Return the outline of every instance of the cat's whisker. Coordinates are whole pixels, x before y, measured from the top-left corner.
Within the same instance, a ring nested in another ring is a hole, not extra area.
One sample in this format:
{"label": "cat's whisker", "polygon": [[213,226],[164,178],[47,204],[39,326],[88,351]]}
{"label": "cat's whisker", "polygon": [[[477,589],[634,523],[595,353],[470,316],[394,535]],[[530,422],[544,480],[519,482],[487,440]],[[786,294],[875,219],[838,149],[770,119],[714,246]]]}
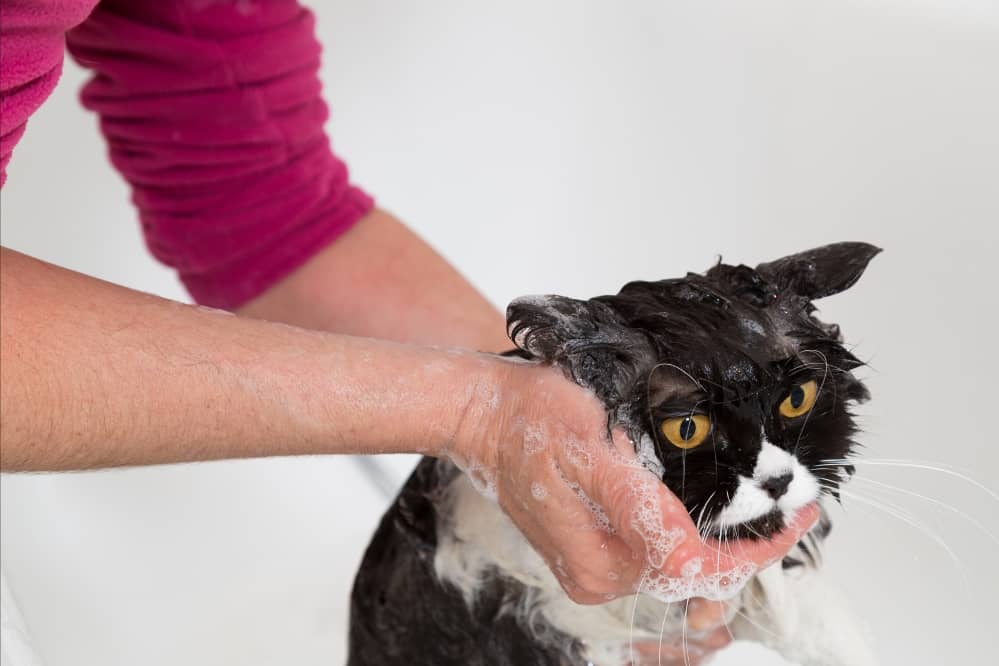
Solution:
{"label": "cat's whisker", "polygon": [[[807,360],[799,356],[795,360],[799,361],[797,365],[792,366],[790,372],[794,372],[801,369],[814,370],[824,366],[818,362]],[[832,364],[829,364],[830,369],[844,373],[850,372],[852,371]],[[816,353],[816,349],[809,348],[802,351]],[[822,358],[823,363],[828,360],[826,358]]]}
{"label": "cat's whisker", "polygon": [[[853,505],[849,506],[842,505],[845,511],[856,510],[860,511],[866,515],[872,517],[876,515],[866,506],[855,506]],[[839,492],[840,488],[836,486],[825,484],[820,481],[820,485],[826,490]]]}
{"label": "cat's whisker", "polygon": [[[740,616],[753,627],[778,639],[780,638],[776,633],[754,621],[736,607],[735,610],[737,616]],[[769,604],[760,599],[752,590],[752,584],[745,586],[742,593],[748,595],[758,608],[763,609],[769,612]],[[734,639],[735,638],[730,629],[727,620],[725,624],[730,636]],[[730,555],[732,554],[730,549]]]}
{"label": "cat's whisker", "polygon": [[774,615],[770,604],[763,601],[753,590],[753,584],[746,586],[745,591],[758,608],[770,615]]}
{"label": "cat's whisker", "polygon": [[665,629],[671,608],[672,608],[672,602],[666,604],[666,608],[663,616],[663,620],[661,624],[657,653],[657,657],[659,666],[662,666],[662,649],[665,633]]}
{"label": "cat's whisker", "polygon": [[711,500],[715,497],[717,490],[711,493],[705,501],[701,509],[698,517],[695,523],[695,527],[698,533],[702,538],[705,536],[703,520],[705,516],[705,512],[710,504]]}
{"label": "cat's whisker", "polygon": [[[718,457],[717,430],[713,428],[711,432],[712,444],[712,452],[714,460],[715,468],[715,478],[718,478],[718,468],[719,464]],[[714,494],[712,492],[712,497]]]}
{"label": "cat's whisker", "polygon": [[960,574],[966,593],[970,592],[970,585],[966,569],[960,559],[953,550],[940,535],[906,511],[880,498],[870,498],[852,491],[841,491],[852,501],[858,501],[883,512],[901,521],[921,533],[942,548],[954,563],[956,571]]}
{"label": "cat's whisker", "polygon": [[681,640],[683,657],[685,666],[690,666],[687,642],[687,622],[689,614],[689,598],[685,602],[683,618],[681,629]]}
{"label": "cat's whisker", "polygon": [[[748,594],[758,605],[763,606],[758,597],[753,593],[752,588],[752,582],[748,583],[739,594]],[[728,552],[728,555],[734,559],[736,559],[732,551],[731,544],[726,544]]]}
{"label": "cat's whisker", "polygon": [[770,635],[770,636],[779,641],[782,638],[772,630],[765,627],[753,620],[745,613],[737,609],[735,612],[736,615],[742,618],[752,626],[758,630]]}
{"label": "cat's whisker", "polygon": [[[727,536],[728,526],[722,525],[719,534],[719,539],[718,537],[719,544],[725,544]],[[720,568],[721,554],[721,547],[717,551],[716,566],[716,570]],[[729,496],[729,500],[731,499]]]}
{"label": "cat's whisker", "polygon": [[680,498],[682,502],[686,501],[685,485],[686,475],[686,456],[687,452],[685,449],[681,451],[681,487]]}
{"label": "cat's whisker", "polygon": [[730,625],[730,618],[726,617],[728,615],[723,613],[722,618],[722,625],[726,630],[730,639],[734,641],[735,637]]}
{"label": "cat's whisker", "polygon": [[629,631],[629,651],[631,663],[635,663],[634,642],[634,635],[637,612],[637,607],[642,593],[642,589],[647,579],[649,569],[645,569],[642,573],[635,595],[633,603]]}
{"label": "cat's whisker", "polygon": [[953,477],[968,483],[990,496],[994,501],[999,502],[999,494],[981,482],[961,471],[946,467],[939,463],[915,460],[895,459],[827,459],[814,466],[817,468],[834,467],[845,465],[863,465],[892,467],[902,469],[912,469],[935,472]]}
{"label": "cat's whisker", "polygon": [[906,489],[865,477],[857,477],[855,480],[874,485],[884,489],[920,499],[934,505],[948,510],[963,518],[982,532],[999,546],[999,538],[979,521],[960,509],[946,502]]}
{"label": "cat's whisker", "polygon": [[[817,355],[823,360],[823,375],[816,391],[816,400],[820,396],[825,385],[829,367],[828,359],[823,353],[817,350],[809,349],[801,351],[799,354],[812,353]],[[796,456],[798,448],[813,412],[810,410],[805,416],[804,420],[796,438],[795,444],[792,450],[792,455]]]}

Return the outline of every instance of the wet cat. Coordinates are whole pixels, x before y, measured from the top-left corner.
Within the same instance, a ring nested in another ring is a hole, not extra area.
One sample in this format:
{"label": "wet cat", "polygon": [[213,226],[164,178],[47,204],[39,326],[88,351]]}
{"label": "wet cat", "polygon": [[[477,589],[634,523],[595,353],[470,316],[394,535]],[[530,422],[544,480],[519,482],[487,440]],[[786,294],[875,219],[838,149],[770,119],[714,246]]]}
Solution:
{"label": "wet cat", "polygon": [[[837,243],[751,267],[719,263],[702,275],[626,285],[618,294],[583,301],[557,296],[521,298],[508,307],[508,330],[520,357],[557,366],[571,379],[596,393],[608,411],[610,424],[623,426],[645,454],[646,465],[681,499],[705,537],[760,539],[779,531],[797,510],[809,503],[838,497],[838,488],[854,471],[848,461],[857,431],[849,405],[868,399],[868,391],[852,372],[863,364],[844,347],[838,326],[818,320],[812,301],[843,291],[855,283],[879,249],[865,243]],[[427,458],[422,460],[379,526],[358,572],[352,598],[349,665],[358,666],[399,664],[484,665],[626,664],[630,640],[675,635],[681,631],[683,604],[670,606],[644,594],[589,607],[574,604],[494,502],[476,492],[469,480],[452,465]],[[859,666],[875,662],[859,629],[818,570],[820,545],[831,527],[826,515],[781,562],[750,577],[735,601],[732,634],[768,644],[798,663]]]}

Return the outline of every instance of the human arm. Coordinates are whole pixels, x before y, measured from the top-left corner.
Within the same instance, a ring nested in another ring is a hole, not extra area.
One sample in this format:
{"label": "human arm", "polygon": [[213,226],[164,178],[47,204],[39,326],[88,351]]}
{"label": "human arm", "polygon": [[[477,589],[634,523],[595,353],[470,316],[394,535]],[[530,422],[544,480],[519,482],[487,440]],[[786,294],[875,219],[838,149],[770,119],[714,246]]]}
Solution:
{"label": "human arm", "polygon": [[[0,406],[3,470],[61,470],[271,455],[437,451],[451,438],[470,386],[499,382],[498,363],[478,354],[449,352],[357,337],[323,334],[171,302],[68,271],[5,249],[2,256],[2,367]],[[434,363],[445,364],[454,372],[435,372]]]}
{"label": "human arm", "polygon": [[[345,228],[347,218],[335,217],[344,198],[355,213],[365,205],[363,197],[344,189],[344,165],[325,156],[321,128],[326,112],[317,97],[318,50],[311,34],[311,18],[288,3],[273,3],[252,16],[235,16],[228,4],[210,5],[194,16],[180,3],[104,2],[86,24],[69,36],[75,57],[100,73],[84,92],[84,102],[102,114],[102,128],[110,143],[112,159],[132,184],[151,246],[160,258],[177,267],[186,285],[200,302],[228,307],[243,306],[243,314],[360,334],[497,349],[507,346],[500,316],[477,295],[466,299],[421,276],[444,273],[405,269],[391,253],[379,255],[346,250],[348,239],[368,223],[362,222],[332,245],[328,243]],[[526,409],[546,420],[556,413],[564,421],[550,436],[566,426],[598,447],[606,447],[602,410],[552,370],[521,367],[508,372],[499,411],[481,417],[477,428],[465,431],[474,453],[457,446],[437,453],[470,462],[477,456],[496,471],[500,500],[546,554],[563,553],[571,562],[587,559],[592,543],[579,541],[576,534],[544,529],[559,516],[546,516],[534,527],[516,513],[517,501],[528,498],[533,470],[517,453],[516,415]],[[579,480],[592,494],[608,504],[614,519],[628,522],[628,510],[636,501],[618,487],[634,469]],[[655,499],[675,508],[668,521],[687,530],[687,547],[697,540],[685,513],[659,483]],[[553,386],[551,399],[541,400],[531,384],[542,371]],[[341,273],[313,267],[346,266],[345,253],[362,263]],[[622,530],[642,557],[646,555],[641,535]],[[617,591],[634,589],[634,576],[626,574],[613,586]],[[564,508],[579,509],[579,500],[566,485]],[[398,281],[375,284],[388,275],[403,276],[406,289],[398,289]],[[301,85],[295,95],[278,94],[275,85],[287,92],[290,81]],[[139,10],[158,13],[154,21],[130,16]],[[236,35],[252,22],[252,39]],[[381,302],[413,307],[374,309]],[[509,450],[501,459],[489,447]],[[314,251],[313,258],[302,267],[303,256]],[[623,469],[615,460],[606,469]]]}
{"label": "human arm", "polygon": [[[638,499],[630,495],[637,468],[613,454],[605,439],[603,411],[593,397],[550,368],[509,362],[473,352],[451,351],[310,331],[173,303],[61,269],[4,249],[0,272],[0,468],[11,470],[57,470],[273,455],[340,453],[416,452],[451,458],[468,469],[474,466],[492,475],[499,500],[549,562],[564,558],[563,583],[578,602],[596,602],[608,594],[626,594],[635,588],[649,535],[634,527],[628,513]],[[685,560],[702,554],[694,529],[678,501],[660,484],[653,484],[654,499],[662,508],[665,527],[684,531],[683,543],[656,564],[664,573],[677,577]],[[581,517],[588,511],[572,487],[577,484],[606,509],[617,532],[595,541],[593,532],[566,529],[566,516]],[[603,463],[598,474],[566,464],[564,442],[571,438],[590,446]],[[525,422],[545,427],[546,452],[541,459],[525,453]],[[532,482],[548,482],[552,508],[527,516]],[[777,556],[791,533],[749,555],[758,561]],[[554,479],[540,462],[561,460],[568,476]]]}
{"label": "human arm", "polygon": [[[465,467],[497,471],[498,500],[550,564],[570,595],[579,602],[603,602],[606,594],[623,594],[635,588],[647,557],[644,543],[647,536],[634,529],[631,514],[640,498],[635,495],[634,476],[638,475],[649,496],[660,506],[664,524],[684,532],[679,553],[662,567],[676,577],[683,563],[696,555],[704,558],[704,573],[732,568],[744,560],[760,564],[778,559],[815,517],[808,511],[796,525],[770,542],[729,544],[723,556],[712,543],[703,547],[682,505],[665,487],[628,457],[630,443],[618,440],[624,458],[607,444],[603,411],[589,395],[553,371],[516,365],[508,367],[513,388],[503,393],[505,407],[483,415],[465,420],[464,447],[452,452]],[[390,215],[376,210],[337,242],[240,311],[244,313],[314,327],[416,342],[457,345],[493,351],[510,348],[502,316],[432,249]],[[601,474],[595,475],[562,461],[561,468],[581,475],[564,478],[552,473],[554,462],[566,453],[563,444],[570,439],[591,447]],[[593,515],[579,495],[579,489],[606,508],[619,538],[606,539],[606,533],[592,530]],[[525,422],[546,430],[546,453],[542,456],[524,451]],[[701,629],[720,616],[719,606],[694,601],[691,610],[704,609]],[[540,483],[551,496],[544,502],[535,501],[533,485]]]}

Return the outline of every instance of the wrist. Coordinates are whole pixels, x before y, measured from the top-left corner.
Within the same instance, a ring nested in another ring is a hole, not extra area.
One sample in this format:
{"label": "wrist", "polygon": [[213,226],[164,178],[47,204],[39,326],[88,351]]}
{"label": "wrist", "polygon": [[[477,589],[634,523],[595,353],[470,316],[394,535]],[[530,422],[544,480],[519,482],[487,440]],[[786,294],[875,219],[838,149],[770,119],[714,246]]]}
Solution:
{"label": "wrist", "polygon": [[497,451],[497,438],[503,430],[502,421],[516,411],[512,403],[516,394],[516,364],[500,357],[490,354],[468,352],[458,361],[460,365],[451,376],[457,381],[450,392],[454,399],[442,401],[446,408],[450,435],[443,439],[431,455],[448,458],[463,469],[481,466],[495,467]]}

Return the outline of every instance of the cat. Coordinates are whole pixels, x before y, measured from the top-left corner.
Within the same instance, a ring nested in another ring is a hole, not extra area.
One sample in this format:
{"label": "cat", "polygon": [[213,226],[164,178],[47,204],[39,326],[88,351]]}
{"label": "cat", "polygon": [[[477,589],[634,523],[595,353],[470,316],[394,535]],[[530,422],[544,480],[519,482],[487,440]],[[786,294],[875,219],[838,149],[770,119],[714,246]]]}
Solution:
{"label": "cat", "polygon": [[[618,294],[583,300],[552,296],[518,298],[507,309],[508,332],[517,349],[508,354],[560,368],[567,377],[596,394],[608,412],[610,425],[622,426],[647,454],[646,463],[681,500],[706,537],[761,539],[779,531],[798,508],[815,501],[839,499],[838,489],[855,471],[847,461],[854,449],[857,428],[849,406],[867,400],[870,394],[853,372],[863,364],[845,346],[838,326],[819,321],[813,301],[851,288],[880,249],[865,243],[835,243],[755,266],[717,264],[702,275],[625,285]],[[575,605],[495,502],[477,492],[468,478],[448,462],[423,458],[384,517],[363,558],[353,587],[349,641],[349,666],[426,665],[622,665],[628,663],[631,640],[680,636],[684,604],[668,605],[642,594],[592,606]],[[819,571],[821,544],[831,526],[824,510],[819,521],[780,563],[752,575],[734,601],[733,637],[762,641],[796,663],[835,666],[860,666],[876,663],[862,630]]]}

